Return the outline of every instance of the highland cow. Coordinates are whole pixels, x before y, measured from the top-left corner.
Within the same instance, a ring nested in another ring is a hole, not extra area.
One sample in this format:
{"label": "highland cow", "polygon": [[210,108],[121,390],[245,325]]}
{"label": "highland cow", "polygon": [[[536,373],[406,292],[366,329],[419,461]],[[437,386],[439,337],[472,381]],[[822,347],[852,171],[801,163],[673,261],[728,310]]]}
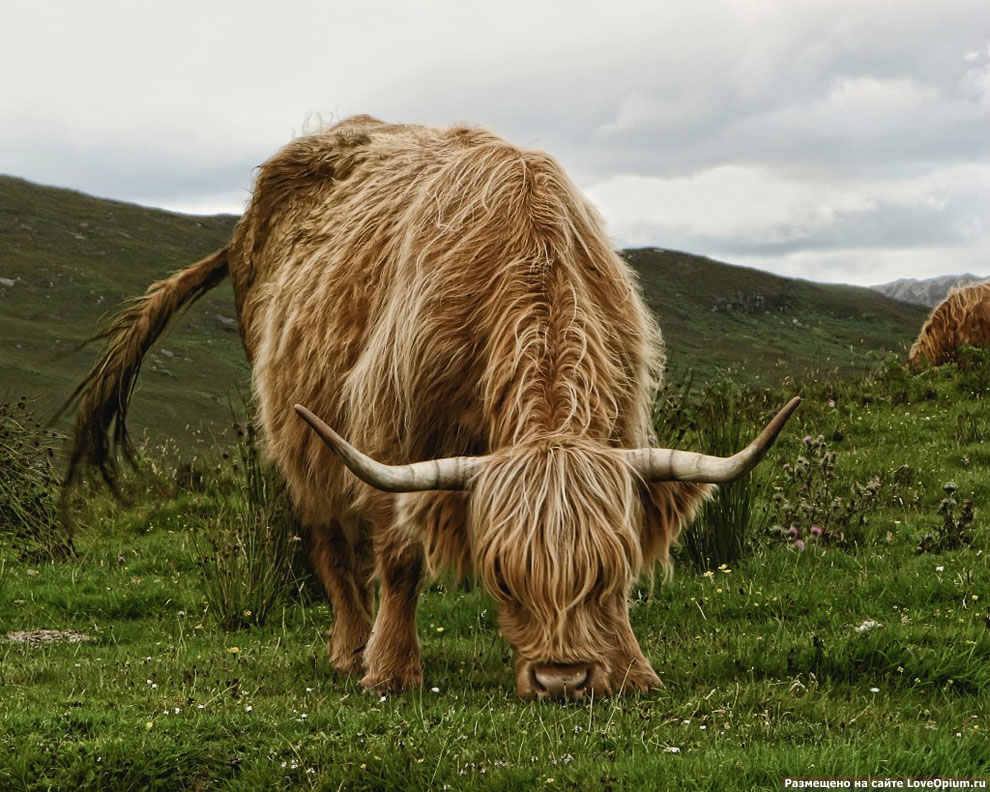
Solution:
{"label": "highland cow", "polygon": [[909,353],[908,364],[913,370],[919,370],[924,365],[939,366],[955,360],[959,347],[966,345],[974,347],[990,347],[990,279],[950,291],[946,297],[929,315]]}
{"label": "highland cow", "polygon": [[[266,450],[286,480],[313,567],[331,602],[335,620],[326,651],[336,670],[362,674],[365,688],[397,692],[422,684],[415,609],[422,578],[445,568],[475,573],[498,603],[500,631],[515,649],[516,689],[521,696],[575,696],[648,688],[659,682],[630,628],[627,597],[635,577],[655,564],[669,566],[669,547],[713,483],[729,481],[755,466],[797,404],[795,398],[747,449],[727,459],[649,446],[650,408],[663,363],[661,339],[628,266],[613,252],[599,218],[555,161],[543,153],[522,150],[481,129],[389,125],[363,115],[292,142],[260,167],[251,201],[227,248],[153,286],[102,334],[110,340],[103,357],[77,391],[80,406],[69,478],[93,464],[112,482],[116,447],[130,450],[123,419],[142,357],[177,312],[229,274],[233,281],[240,332],[249,358]],[[374,580],[380,581],[380,604],[375,614]]]}

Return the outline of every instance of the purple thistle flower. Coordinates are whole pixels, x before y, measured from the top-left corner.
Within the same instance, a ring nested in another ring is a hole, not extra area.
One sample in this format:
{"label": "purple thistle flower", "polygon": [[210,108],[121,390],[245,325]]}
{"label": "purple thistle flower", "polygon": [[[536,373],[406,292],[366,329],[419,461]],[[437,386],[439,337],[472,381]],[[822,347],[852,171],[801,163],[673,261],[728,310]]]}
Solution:
{"label": "purple thistle flower", "polygon": [[812,526],[810,531],[814,536],[819,537],[823,534],[822,529],[818,526]]}
{"label": "purple thistle flower", "polygon": [[802,441],[805,445],[810,444],[812,438],[810,436],[805,436]]}
{"label": "purple thistle flower", "polygon": [[798,536],[798,530],[795,525],[792,524],[789,528],[788,531],[789,534],[796,539]]}
{"label": "purple thistle flower", "polygon": [[804,550],[806,545],[804,541],[800,539],[797,539],[794,543],[794,545],[797,549],[802,551]]}

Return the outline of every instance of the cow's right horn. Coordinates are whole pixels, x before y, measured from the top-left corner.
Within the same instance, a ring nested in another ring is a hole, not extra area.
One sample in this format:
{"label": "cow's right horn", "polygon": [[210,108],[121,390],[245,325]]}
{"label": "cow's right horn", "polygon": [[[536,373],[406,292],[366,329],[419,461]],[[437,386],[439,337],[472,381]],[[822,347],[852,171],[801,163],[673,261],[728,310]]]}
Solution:
{"label": "cow's right horn", "polygon": [[800,402],[800,397],[795,397],[779,411],[759,436],[744,449],[731,457],[720,457],[679,450],[654,448],[628,449],[618,451],[646,481],[680,481],[714,483],[727,483],[745,474],[757,464],[773,443],[786,422]]}
{"label": "cow's right horn", "polygon": [[339,457],[351,471],[364,482],[378,489],[391,492],[407,492],[437,490],[470,490],[474,478],[488,464],[489,456],[442,458],[401,465],[388,465],[375,460],[353,447],[323,421],[302,405],[296,403],[295,410]]}

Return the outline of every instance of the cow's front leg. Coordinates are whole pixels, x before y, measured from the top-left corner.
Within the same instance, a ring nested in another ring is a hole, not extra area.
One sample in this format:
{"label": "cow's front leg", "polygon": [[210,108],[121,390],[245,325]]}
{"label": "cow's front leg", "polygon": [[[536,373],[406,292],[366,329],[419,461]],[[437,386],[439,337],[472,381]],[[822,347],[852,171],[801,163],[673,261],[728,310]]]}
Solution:
{"label": "cow's front leg", "polygon": [[379,609],[365,653],[366,674],[362,680],[362,685],[372,692],[400,692],[422,685],[422,671],[416,617],[419,590],[423,572],[423,547],[417,542],[400,541],[396,536],[385,536],[379,545],[377,554],[381,581]]}
{"label": "cow's front leg", "polygon": [[371,582],[371,548],[367,537],[361,535],[359,526],[348,526],[352,528],[349,533],[341,522],[335,520],[325,524],[303,529],[311,565],[322,583],[331,603],[334,621],[327,647],[327,654],[334,668],[345,674],[353,674],[362,671],[363,654],[371,631],[373,608],[373,588]]}

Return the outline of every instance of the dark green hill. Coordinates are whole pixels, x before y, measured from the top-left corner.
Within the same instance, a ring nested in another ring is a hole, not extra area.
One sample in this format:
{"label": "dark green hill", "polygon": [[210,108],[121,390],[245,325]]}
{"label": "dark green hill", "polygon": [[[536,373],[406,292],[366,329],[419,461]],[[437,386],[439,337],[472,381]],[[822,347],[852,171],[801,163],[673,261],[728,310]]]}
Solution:
{"label": "dark green hill", "polygon": [[[40,413],[51,412],[65,400],[96,358],[97,347],[74,351],[79,342],[93,331],[102,315],[116,310],[122,300],[142,294],[150,283],[226,244],[236,219],[232,216],[194,217],[90,197],[70,190],[42,186],[0,175],[0,365],[0,399],[23,395],[39,400]],[[248,367],[233,320],[233,297],[228,283],[202,298],[147,358],[140,377],[132,415],[132,430],[136,438],[145,428],[161,429],[153,435],[187,440],[203,419],[229,421],[228,394],[248,382]]]}
{"label": "dark green hill", "polygon": [[[54,410],[68,395],[96,357],[95,347],[73,352],[75,345],[92,331],[100,317],[126,299],[140,294],[152,282],[224,245],[237,218],[230,216],[195,217],[105,200],[0,175],[0,399],[23,394],[40,401],[43,410]],[[779,277],[682,253],[645,249],[624,253],[640,273],[649,304],[658,313],[667,343],[670,365],[675,372],[693,368],[701,378],[711,377],[719,368],[738,367],[747,378],[778,378],[812,369],[854,370],[868,367],[872,351],[901,350],[912,341],[927,309],[892,300],[866,288],[824,285]],[[205,421],[229,422],[228,399],[248,384],[248,368],[233,321],[234,311],[229,285],[225,284],[199,301],[149,356],[142,371],[131,419],[135,435],[148,428],[157,439],[173,437],[186,443]]]}
{"label": "dark green hill", "polygon": [[690,254],[649,248],[624,251],[624,256],[639,273],[648,304],[658,316],[668,346],[668,364],[675,375],[691,368],[704,380],[720,369],[733,368],[742,379],[770,378],[774,380],[811,371],[845,373],[869,368],[876,354],[888,351],[902,353],[913,341],[929,309],[889,298],[868,288],[825,284],[777,276],[755,269],[726,264]]}

